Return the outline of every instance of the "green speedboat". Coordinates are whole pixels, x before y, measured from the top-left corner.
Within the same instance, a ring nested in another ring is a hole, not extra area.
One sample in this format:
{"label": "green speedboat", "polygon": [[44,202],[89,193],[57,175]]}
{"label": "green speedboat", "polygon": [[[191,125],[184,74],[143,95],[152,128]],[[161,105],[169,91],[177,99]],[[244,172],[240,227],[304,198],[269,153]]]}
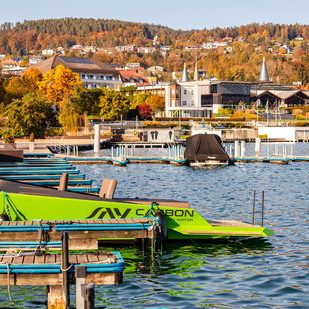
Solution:
{"label": "green speedboat", "polygon": [[3,210],[11,221],[56,220],[80,220],[85,219],[89,220],[98,219],[124,219],[141,218],[153,216],[158,209],[164,215],[167,229],[168,240],[210,239],[219,238],[228,238],[234,236],[247,236],[261,237],[273,235],[273,231],[267,228],[253,225],[237,221],[225,220],[205,220],[195,209],[191,209],[189,203],[170,200],[131,199],[121,199],[117,198],[109,199],[105,199],[90,194],[56,190],[56,189],[25,184],[24,183],[4,180],[0,180],[0,209]]}

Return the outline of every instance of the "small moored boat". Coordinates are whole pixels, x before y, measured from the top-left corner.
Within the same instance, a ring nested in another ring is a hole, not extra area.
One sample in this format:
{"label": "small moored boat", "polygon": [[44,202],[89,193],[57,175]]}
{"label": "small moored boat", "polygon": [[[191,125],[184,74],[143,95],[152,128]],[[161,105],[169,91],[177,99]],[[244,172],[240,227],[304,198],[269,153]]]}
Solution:
{"label": "small moored boat", "polygon": [[184,154],[185,158],[190,166],[222,166],[230,164],[230,160],[228,155],[224,149],[222,145],[221,139],[218,135],[214,134],[198,134],[187,138],[186,141],[186,149]]}

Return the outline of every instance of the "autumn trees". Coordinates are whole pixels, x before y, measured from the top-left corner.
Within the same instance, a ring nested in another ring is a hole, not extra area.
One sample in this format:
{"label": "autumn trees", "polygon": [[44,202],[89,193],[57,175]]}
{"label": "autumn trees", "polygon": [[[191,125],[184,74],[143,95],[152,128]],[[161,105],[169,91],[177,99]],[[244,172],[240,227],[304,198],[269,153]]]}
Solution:
{"label": "autumn trees", "polygon": [[161,114],[164,110],[165,106],[164,99],[157,95],[154,95],[149,92],[141,92],[134,94],[136,87],[123,88],[119,91],[112,88],[108,89],[103,87],[88,89],[84,87],[77,74],[68,69],[60,65],[42,75],[40,71],[36,69],[30,69],[26,71],[22,77],[13,77],[7,81],[1,80],[0,94],[4,102],[4,106],[2,110],[4,116],[8,117],[7,125],[22,135],[29,135],[32,133],[36,136],[43,136],[48,127],[61,125],[64,130],[76,133],[81,126],[87,124],[87,115],[92,115],[96,117],[113,118],[118,120],[123,119],[135,119],[136,114],[140,119],[149,119],[155,112]]}
{"label": "autumn trees", "polygon": [[57,67],[45,73],[42,80],[38,84],[39,90],[52,102],[59,106],[63,104],[65,97],[70,97],[74,94],[74,89],[83,85],[80,79],[78,74],[73,72],[69,69],[59,64]]}
{"label": "autumn trees", "polygon": [[44,135],[46,128],[52,125],[55,119],[53,110],[52,105],[45,96],[39,93],[29,92],[20,99],[14,99],[7,107],[5,114],[8,118],[8,126],[16,130],[20,130],[23,134],[28,136],[32,133],[36,136],[40,136]]}

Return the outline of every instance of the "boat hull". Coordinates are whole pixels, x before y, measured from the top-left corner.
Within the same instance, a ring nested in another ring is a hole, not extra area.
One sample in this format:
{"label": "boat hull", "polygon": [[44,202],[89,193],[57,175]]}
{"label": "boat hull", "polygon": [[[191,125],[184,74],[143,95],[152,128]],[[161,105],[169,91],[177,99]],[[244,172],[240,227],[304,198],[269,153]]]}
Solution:
{"label": "boat hull", "polygon": [[272,231],[266,228],[234,221],[234,224],[225,224],[223,220],[220,224],[211,224],[204,219],[195,209],[180,207],[170,207],[155,204],[151,205],[146,205],[123,202],[112,200],[90,200],[82,199],[44,196],[25,194],[2,192],[0,196],[0,205],[6,212],[12,221],[54,220],[78,220],[85,219],[89,220],[96,219],[139,218],[153,216],[158,208],[164,214],[167,222],[168,236],[168,240],[179,239],[201,239],[228,238],[232,236],[253,236],[260,237],[273,235]]}

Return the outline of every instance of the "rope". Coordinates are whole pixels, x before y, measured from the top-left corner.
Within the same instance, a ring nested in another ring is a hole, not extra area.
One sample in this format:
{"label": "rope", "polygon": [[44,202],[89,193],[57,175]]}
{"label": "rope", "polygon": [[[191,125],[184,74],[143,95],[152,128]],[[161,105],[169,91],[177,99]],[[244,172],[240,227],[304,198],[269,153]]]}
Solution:
{"label": "rope", "polygon": [[73,265],[71,264],[68,268],[64,269],[63,269],[61,265],[60,268],[62,272],[66,272],[66,271],[70,270]]}
{"label": "rope", "polygon": [[10,289],[10,272],[9,263],[7,262],[0,262],[0,264],[5,264],[7,267],[7,286],[8,290],[9,300],[12,301],[12,299]]}
{"label": "rope", "polygon": [[153,221],[153,223],[151,227],[149,228],[153,230],[153,253],[154,253],[156,245],[155,228],[159,230],[159,232],[161,235],[161,253],[163,250],[163,239],[161,223],[157,218],[153,216],[154,206],[159,206],[159,204],[155,202],[151,202],[153,203],[150,205],[148,218],[151,218]]}

